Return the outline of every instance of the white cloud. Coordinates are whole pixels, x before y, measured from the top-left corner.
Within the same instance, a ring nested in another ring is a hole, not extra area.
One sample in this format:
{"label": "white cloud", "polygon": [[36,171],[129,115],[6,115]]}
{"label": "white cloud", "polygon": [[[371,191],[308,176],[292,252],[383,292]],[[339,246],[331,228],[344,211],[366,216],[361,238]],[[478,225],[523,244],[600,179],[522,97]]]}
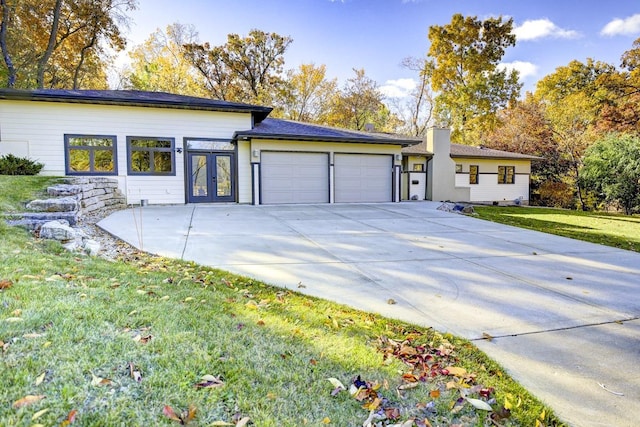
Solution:
{"label": "white cloud", "polygon": [[413,89],[417,86],[417,82],[411,78],[400,78],[402,79],[391,80],[387,80],[384,85],[380,86],[380,91],[386,96],[392,98],[400,98],[408,96]]}
{"label": "white cloud", "polygon": [[631,16],[624,19],[616,18],[611,21],[601,30],[600,34],[605,36],[624,35],[632,35],[640,33],[640,14],[636,14]]}
{"label": "white cloud", "polygon": [[532,63],[523,61],[515,61],[508,63],[502,63],[498,65],[499,70],[506,69],[507,71],[516,70],[518,71],[521,79],[536,75],[538,70],[538,66]]}
{"label": "white cloud", "polygon": [[581,36],[577,31],[564,29],[559,27],[547,18],[544,19],[530,20],[525,21],[522,25],[514,27],[513,31],[518,41],[533,40],[550,37],[553,38],[576,38]]}

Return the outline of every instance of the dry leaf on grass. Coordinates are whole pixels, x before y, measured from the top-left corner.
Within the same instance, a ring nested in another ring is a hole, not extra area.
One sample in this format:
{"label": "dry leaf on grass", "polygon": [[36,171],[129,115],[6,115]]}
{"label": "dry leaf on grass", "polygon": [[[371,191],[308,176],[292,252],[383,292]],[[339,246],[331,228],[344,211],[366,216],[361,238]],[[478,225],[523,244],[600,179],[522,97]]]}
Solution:
{"label": "dry leaf on grass", "polygon": [[13,286],[13,282],[11,280],[5,279],[1,279],[0,282],[0,290],[8,289],[12,287]]}
{"label": "dry leaf on grass", "polygon": [[13,403],[13,408],[16,409],[30,405],[34,403],[38,402],[46,397],[45,395],[27,395]]}

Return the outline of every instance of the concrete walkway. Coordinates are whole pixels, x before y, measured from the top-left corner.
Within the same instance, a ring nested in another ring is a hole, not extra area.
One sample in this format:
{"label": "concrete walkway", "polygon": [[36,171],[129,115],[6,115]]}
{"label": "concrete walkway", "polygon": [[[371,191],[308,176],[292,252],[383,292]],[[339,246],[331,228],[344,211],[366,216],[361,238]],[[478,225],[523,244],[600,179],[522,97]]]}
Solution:
{"label": "concrete walkway", "polygon": [[[252,277],[275,285],[466,337],[503,366],[521,384],[551,406],[571,426],[639,426],[640,420],[640,254],[502,225],[437,210],[439,203],[419,202],[413,203],[261,206],[219,205],[153,206],[117,212],[98,223],[103,229],[146,251],[170,257],[181,258]],[[495,337],[492,341],[482,340],[483,332]]]}

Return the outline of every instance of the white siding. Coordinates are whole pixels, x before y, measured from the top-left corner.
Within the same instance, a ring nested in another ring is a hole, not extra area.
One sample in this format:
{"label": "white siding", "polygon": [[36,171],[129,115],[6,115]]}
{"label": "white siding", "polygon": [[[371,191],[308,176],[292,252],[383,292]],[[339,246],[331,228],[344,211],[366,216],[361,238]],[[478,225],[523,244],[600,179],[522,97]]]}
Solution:
{"label": "white siding", "polygon": [[1,101],[0,106],[1,142],[27,141],[29,157],[45,164],[43,175],[65,175],[64,134],[86,134],[115,135],[117,139],[119,182],[130,203],[136,203],[141,199],[148,199],[150,204],[185,203],[184,152],[176,154],[176,175],[167,177],[151,176],[127,176],[126,136],[164,137],[175,138],[175,147],[183,147],[183,138],[231,138],[235,131],[249,129],[251,125],[251,113],[231,113],[157,108],[114,106],[28,101]]}
{"label": "white siding", "polygon": [[[476,202],[511,201],[522,197],[523,201],[527,202],[529,198],[530,160],[500,159],[493,160],[477,159],[469,159],[457,158],[453,160],[458,164],[462,164],[463,173],[457,173],[455,183],[457,187],[466,187],[470,189],[470,201]],[[497,175],[499,166],[515,166],[515,171],[514,184],[498,184],[498,177]],[[478,165],[479,169],[478,184],[470,185],[468,173],[470,165]]]}
{"label": "white siding", "polygon": [[238,141],[237,162],[238,165],[237,170],[237,177],[238,199],[239,203],[252,203],[252,180],[250,143],[246,141]]}

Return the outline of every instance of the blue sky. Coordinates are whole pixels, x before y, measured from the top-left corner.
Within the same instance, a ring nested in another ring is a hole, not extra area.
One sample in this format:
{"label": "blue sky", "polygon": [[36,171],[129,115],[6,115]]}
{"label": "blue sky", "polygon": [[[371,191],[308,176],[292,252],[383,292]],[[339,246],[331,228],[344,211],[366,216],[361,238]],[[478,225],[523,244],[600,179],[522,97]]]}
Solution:
{"label": "blue sky", "polygon": [[500,16],[513,18],[518,39],[516,46],[508,49],[503,61],[505,65],[519,68],[525,90],[534,90],[538,80],[574,59],[582,61],[591,58],[619,65],[620,57],[640,35],[640,1],[634,0],[324,0],[139,0],[139,9],[131,14],[133,21],[128,36],[130,46],[142,43],[153,31],[175,22],[195,25],[201,41],[217,45],[225,42],[227,33],[247,34],[251,28],[291,36],[294,40],[285,56],[285,69],[295,68],[303,63],[326,64],[329,78],[337,77],[341,84],[353,74],[352,68],[364,68],[368,76],[376,80],[386,93],[400,95],[411,85],[414,74],[399,65],[405,56],[424,57],[429,47],[428,26],[449,24],[453,14],[458,13],[483,19]]}

